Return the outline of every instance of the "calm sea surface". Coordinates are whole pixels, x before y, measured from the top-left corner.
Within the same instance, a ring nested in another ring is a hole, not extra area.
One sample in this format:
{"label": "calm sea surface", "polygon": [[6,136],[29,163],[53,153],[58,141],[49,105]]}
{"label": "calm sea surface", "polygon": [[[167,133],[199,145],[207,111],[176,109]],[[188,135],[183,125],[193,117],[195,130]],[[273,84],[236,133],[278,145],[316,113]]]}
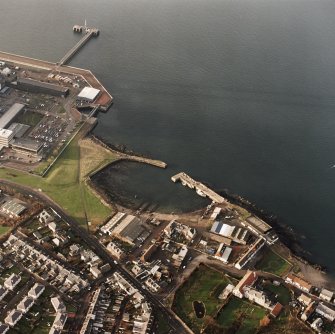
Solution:
{"label": "calm sea surface", "polygon": [[[129,166],[129,173],[117,171],[122,178],[118,185],[126,196],[171,208],[181,202],[184,210],[202,204],[191,192],[172,184],[169,179],[175,172],[184,171],[218,189],[226,188],[247,198],[266,210],[272,212],[304,236],[304,245],[311,253],[314,260],[326,265],[334,272],[335,192],[335,145],[335,1],[275,0],[94,0],[2,0],[0,14],[1,50],[53,61],[59,60],[80,36],[72,34],[72,26],[87,20],[89,24],[101,28],[101,37],[89,42],[82,51],[71,61],[72,65],[91,69],[114,95],[116,103],[108,113],[100,115],[96,133],[115,144],[124,144],[131,149],[165,161],[170,165],[167,170]],[[170,201],[175,187],[178,201]],[[113,176],[107,180],[113,191]]]}

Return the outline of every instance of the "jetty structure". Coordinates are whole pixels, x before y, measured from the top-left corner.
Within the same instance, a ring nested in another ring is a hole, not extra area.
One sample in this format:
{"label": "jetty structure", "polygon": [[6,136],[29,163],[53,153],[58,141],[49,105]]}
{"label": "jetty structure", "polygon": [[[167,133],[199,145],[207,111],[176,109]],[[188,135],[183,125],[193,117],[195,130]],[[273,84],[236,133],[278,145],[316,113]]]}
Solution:
{"label": "jetty structure", "polygon": [[100,32],[98,28],[90,27],[87,26],[87,23],[85,19],[85,23],[84,26],[76,25],[73,26],[73,31],[77,33],[82,33],[83,37],[66,53],[58,63],[59,67],[67,63],[92,37],[98,37]]}
{"label": "jetty structure", "polygon": [[191,189],[195,189],[198,195],[202,196],[203,197],[207,197],[213,201],[213,202],[221,204],[222,203],[228,203],[226,199],[215,192],[200,182],[197,181],[191,178],[190,176],[183,172],[181,172],[171,177],[171,180],[176,183],[176,182],[181,181],[182,185],[187,186]]}

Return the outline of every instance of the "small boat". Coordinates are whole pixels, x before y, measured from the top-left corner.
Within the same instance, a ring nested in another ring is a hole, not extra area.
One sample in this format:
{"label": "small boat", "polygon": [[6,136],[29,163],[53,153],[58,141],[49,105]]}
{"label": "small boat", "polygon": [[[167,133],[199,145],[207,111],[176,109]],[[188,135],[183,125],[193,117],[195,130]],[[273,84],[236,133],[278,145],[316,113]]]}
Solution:
{"label": "small boat", "polygon": [[206,194],[202,191],[200,189],[196,189],[196,193],[201,196],[204,197],[206,197]]}

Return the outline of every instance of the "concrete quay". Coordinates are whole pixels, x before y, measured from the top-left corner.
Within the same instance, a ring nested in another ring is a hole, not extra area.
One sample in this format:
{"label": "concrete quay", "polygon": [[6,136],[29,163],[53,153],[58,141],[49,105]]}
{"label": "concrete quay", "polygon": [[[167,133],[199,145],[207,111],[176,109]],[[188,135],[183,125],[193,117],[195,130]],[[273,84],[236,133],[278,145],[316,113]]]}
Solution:
{"label": "concrete quay", "polygon": [[197,194],[203,197],[207,197],[216,203],[227,203],[227,200],[203,184],[191,178],[190,176],[183,172],[181,172],[171,177],[171,181],[176,182],[180,181],[183,185],[196,190]]}
{"label": "concrete quay", "polygon": [[89,86],[99,89],[101,91],[101,95],[95,103],[100,105],[100,109],[106,112],[113,102],[113,98],[91,71],[84,69],[68,66],[60,66],[55,63],[37,59],[9,53],[3,52],[0,51],[0,60],[7,62],[16,66],[26,67],[40,71],[52,72],[56,74],[62,73],[65,75],[75,75],[80,76],[86,81]]}

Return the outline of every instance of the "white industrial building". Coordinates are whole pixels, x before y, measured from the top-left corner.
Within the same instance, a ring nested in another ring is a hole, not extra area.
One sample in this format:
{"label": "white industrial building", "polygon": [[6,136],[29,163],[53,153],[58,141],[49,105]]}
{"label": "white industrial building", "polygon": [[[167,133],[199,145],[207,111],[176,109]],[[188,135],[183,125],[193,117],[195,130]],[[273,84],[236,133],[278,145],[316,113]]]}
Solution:
{"label": "white industrial building", "polygon": [[215,233],[227,238],[229,238],[238,243],[242,244],[246,244],[247,239],[249,236],[248,231],[245,229],[240,227],[234,226],[229,225],[219,221],[215,221],[212,226],[211,231],[213,233]]}
{"label": "white industrial building", "polygon": [[13,131],[1,128],[0,129],[0,147],[9,147],[9,143],[13,140],[14,136],[14,135]]}
{"label": "white industrial building", "polygon": [[98,96],[100,94],[100,90],[95,88],[89,87],[84,87],[80,93],[78,95],[76,100],[89,103],[94,102],[94,101]]}
{"label": "white industrial building", "polygon": [[319,296],[320,298],[328,302],[330,302],[333,297],[334,293],[333,292],[326,289],[322,289]]}

